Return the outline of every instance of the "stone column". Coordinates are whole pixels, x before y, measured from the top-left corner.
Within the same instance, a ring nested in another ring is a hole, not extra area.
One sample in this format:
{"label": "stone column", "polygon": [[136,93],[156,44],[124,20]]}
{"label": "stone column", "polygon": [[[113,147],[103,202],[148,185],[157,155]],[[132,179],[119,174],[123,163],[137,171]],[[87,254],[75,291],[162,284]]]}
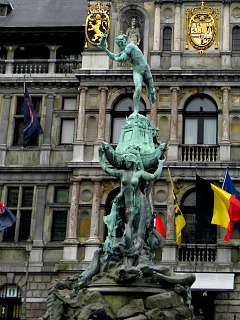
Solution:
{"label": "stone column", "polygon": [[160,35],[161,17],[161,5],[162,1],[155,1],[155,6],[154,25],[153,46],[153,51],[150,53],[151,57],[151,68],[154,69],[159,69],[160,67],[160,57],[159,53],[160,47]]}
{"label": "stone column", "polygon": [[2,116],[0,130],[0,165],[5,165],[5,161],[7,145],[7,139],[8,127],[10,110],[11,100],[11,95],[4,95],[3,97],[3,101]]}
{"label": "stone column", "polygon": [[85,256],[85,261],[91,261],[91,260],[96,249],[99,248],[100,243],[99,238],[99,223],[100,209],[101,189],[101,180],[96,179],[94,180],[93,189],[93,195],[92,208],[91,217],[90,232],[90,236],[86,243]]}
{"label": "stone column", "polygon": [[78,225],[78,212],[79,202],[80,182],[78,181],[73,181],[72,188],[72,193],[70,211],[69,210],[67,229],[67,236],[65,241],[64,242],[63,261],[77,261],[77,257],[78,239],[77,235]]}
{"label": "stone column", "polygon": [[35,229],[33,237],[33,247],[31,253],[31,263],[35,266],[39,266],[40,268],[43,264],[43,258],[42,260],[43,252],[43,231],[44,225],[45,207],[46,201],[47,185],[43,184],[45,185],[39,185],[37,189],[37,201],[36,205],[37,209],[35,221]]}
{"label": "stone column", "polygon": [[229,121],[230,123],[229,116],[229,95],[230,87],[222,87],[221,90],[223,91],[223,95],[222,112],[222,140],[220,144],[220,160],[223,161],[230,161],[230,149],[229,130]]}
{"label": "stone column", "polygon": [[230,41],[230,0],[226,0],[222,2],[224,3],[223,15],[223,29],[222,27],[223,32],[223,36],[221,58],[221,67],[225,69],[226,68],[231,68],[231,60]]}
{"label": "stone column", "polygon": [[13,74],[13,69],[14,57],[14,53],[15,47],[7,47],[8,53],[7,51],[6,67],[5,74]]}
{"label": "stone column", "polygon": [[85,115],[86,101],[86,97],[88,88],[86,87],[79,87],[79,89],[78,89],[80,93],[79,102],[78,114],[77,129],[76,140],[74,144],[73,155],[73,161],[83,162],[84,161],[83,157],[84,155],[84,142],[85,122]]}
{"label": "stone column", "polygon": [[173,37],[174,35],[173,42],[173,50],[171,53],[171,69],[181,69],[180,57],[180,53],[181,45],[180,47],[181,41],[181,8],[180,4],[183,2],[180,0],[174,0],[175,6],[175,15],[174,28]]}
{"label": "stone column", "polygon": [[44,128],[43,133],[43,143],[41,147],[40,156],[40,165],[49,165],[50,163],[51,142],[51,136],[52,122],[54,106],[54,101],[55,95],[50,94],[52,95],[47,95],[46,100],[46,111]]}
{"label": "stone column", "polygon": [[105,115],[106,109],[107,91],[107,87],[99,87],[100,95],[99,112],[98,128],[98,132],[97,141],[101,142],[104,141],[105,137]]}
{"label": "stone column", "polygon": [[98,126],[98,130],[97,141],[96,139],[97,144],[94,147],[94,153],[93,162],[98,162],[98,151],[99,143],[103,142],[105,139],[105,134],[106,114],[106,108],[107,96],[107,92],[108,88],[106,87],[99,87],[98,89],[100,93],[99,100],[99,107]]}
{"label": "stone column", "polygon": [[48,62],[49,62],[48,67],[48,73],[51,74],[55,73],[56,71],[56,61],[57,49],[60,47],[56,46],[51,46],[49,47],[48,47],[50,51],[50,56]]}
{"label": "stone column", "polygon": [[229,142],[229,95],[230,87],[222,87],[221,89],[223,92],[223,96],[222,113],[222,125],[223,123],[222,132],[222,141]]}
{"label": "stone column", "polygon": [[168,190],[167,209],[166,230],[166,236],[164,249],[162,253],[162,260],[165,261],[170,261],[175,262],[176,260],[176,245],[175,224],[175,215],[174,204],[174,200],[172,196],[172,189],[170,181],[168,181]]}
{"label": "stone column", "polygon": [[168,160],[177,161],[178,159],[178,145],[179,145],[177,137],[177,133],[178,115],[178,92],[180,88],[178,87],[170,87],[170,106],[171,110],[170,127],[170,142],[168,150],[168,157],[167,155]]}
{"label": "stone column", "polygon": [[77,132],[76,142],[83,141],[84,141],[85,120],[85,116],[86,100],[86,95],[88,88],[86,87],[79,87],[80,96],[79,103],[78,117]]}

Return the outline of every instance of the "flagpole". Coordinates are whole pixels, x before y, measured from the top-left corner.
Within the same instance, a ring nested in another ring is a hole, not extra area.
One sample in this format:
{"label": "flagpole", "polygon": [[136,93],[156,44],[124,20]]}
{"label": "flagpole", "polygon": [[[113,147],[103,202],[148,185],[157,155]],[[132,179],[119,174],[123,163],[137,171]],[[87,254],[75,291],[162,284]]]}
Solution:
{"label": "flagpole", "polygon": [[228,167],[227,167],[224,179],[222,186],[222,190],[225,184],[226,179],[228,171]]}

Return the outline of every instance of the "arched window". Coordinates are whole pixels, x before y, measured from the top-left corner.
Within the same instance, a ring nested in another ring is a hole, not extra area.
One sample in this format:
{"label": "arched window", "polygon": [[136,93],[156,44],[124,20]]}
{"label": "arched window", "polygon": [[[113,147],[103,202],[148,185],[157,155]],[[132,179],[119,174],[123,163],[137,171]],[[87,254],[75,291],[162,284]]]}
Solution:
{"label": "arched window", "polygon": [[211,222],[212,217],[212,213],[208,213],[197,210],[196,201],[196,188],[193,188],[186,193],[183,198],[181,208],[186,221],[186,225],[182,232],[182,243],[195,244],[212,244],[216,242],[216,225],[212,225]]}
{"label": "arched window", "polygon": [[[120,136],[122,127],[124,125],[126,118],[127,117],[132,113],[134,109],[133,102],[132,98],[126,96],[117,102],[113,111],[112,133],[112,137],[111,142],[115,144],[117,144],[119,141]],[[139,113],[145,115],[145,107],[144,103],[140,100],[139,109]]]}
{"label": "arched window", "polygon": [[240,49],[240,27],[237,26],[233,28],[232,33],[232,50],[235,51],[239,51]]}
{"label": "arched window", "polygon": [[204,96],[205,97],[196,97],[191,100],[187,105],[184,112],[184,144],[197,145],[195,144],[215,145],[217,142],[217,109],[214,103],[208,97]]}
{"label": "arched window", "polygon": [[163,30],[163,51],[171,51],[172,35],[172,29],[169,27],[165,27]]}

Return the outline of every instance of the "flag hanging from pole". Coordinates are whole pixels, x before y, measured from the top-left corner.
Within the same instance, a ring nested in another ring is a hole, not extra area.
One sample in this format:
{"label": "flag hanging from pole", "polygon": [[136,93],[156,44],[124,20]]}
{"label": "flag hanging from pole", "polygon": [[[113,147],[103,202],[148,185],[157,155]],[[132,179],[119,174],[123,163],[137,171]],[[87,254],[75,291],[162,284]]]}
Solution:
{"label": "flag hanging from pole", "polygon": [[160,216],[158,214],[154,220],[154,224],[155,228],[162,236],[163,237],[165,237],[165,228],[162,220]]}
{"label": "flag hanging from pole", "polygon": [[214,209],[213,213],[212,224],[216,224],[222,227],[227,229],[228,231],[225,237],[224,238],[225,241],[230,241],[230,239],[232,232],[233,228],[233,224],[238,221],[240,221],[240,202],[236,197],[224,190],[215,186],[215,185],[211,184],[211,187],[214,193]]}
{"label": "flag hanging from pole", "polygon": [[5,206],[1,201],[0,204],[0,231],[1,231],[7,228],[12,226],[16,221],[16,218],[14,214],[6,207]]}
{"label": "flag hanging from pole", "polygon": [[39,122],[36,112],[29,95],[26,82],[24,82],[24,118],[23,137],[24,135],[23,143],[24,147],[27,147],[33,141],[35,137],[43,132],[42,128]]}
{"label": "flag hanging from pole", "polygon": [[[226,191],[234,196],[239,200],[240,200],[240,196],[234,184],[233,183],[229,173],[227,169],[226,171],[225,178],[223,184],[222,189]],[[235,222],[234,225],[234,227],[240,231],[240,222]]]}
{"label": "flag hanging from pole", "polygon": [[179,249],[181,246],[182,229],[185,227],[186,223],[185,219],[182,213],[178,203],[177,197],[175,191],[173,182],[170,170],[168,167],[168,171],[171,185],[172,189],[172,196],[174,200],[175,221],[176,240],[176,242],[178,246]]}

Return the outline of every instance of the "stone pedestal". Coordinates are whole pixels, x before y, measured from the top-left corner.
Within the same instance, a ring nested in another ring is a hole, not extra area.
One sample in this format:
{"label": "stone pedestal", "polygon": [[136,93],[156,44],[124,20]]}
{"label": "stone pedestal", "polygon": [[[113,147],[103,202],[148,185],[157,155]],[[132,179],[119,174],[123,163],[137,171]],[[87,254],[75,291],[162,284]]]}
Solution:
{"label": "stone pedestal", "polygon": [[158,51],[153,51],[151,52],[150,53],[150,65],[151,69],[160,69],[160,52]]}
{"label": "stone pedestal", "polygon": [[178,153],[179,143],[177,142],[170,142],[169,146],[168,144],[167,156],[167,160],[170,161],[178,161]]}
{"label": "stone pedestal", "polygon": [[100,69],[109,69],[109,58],[106,54],[106,53],[99,50],[100,51],[88,51],[82,52],[82,70],[87,69],[95,69],[93,70]]}
{"label": "stone pedestal", "polygon": [[222,142],[224,143],[219,143],[220,147],[220,161],[230,161],[230,154],[231,148],[231,144],[226,142]]}

